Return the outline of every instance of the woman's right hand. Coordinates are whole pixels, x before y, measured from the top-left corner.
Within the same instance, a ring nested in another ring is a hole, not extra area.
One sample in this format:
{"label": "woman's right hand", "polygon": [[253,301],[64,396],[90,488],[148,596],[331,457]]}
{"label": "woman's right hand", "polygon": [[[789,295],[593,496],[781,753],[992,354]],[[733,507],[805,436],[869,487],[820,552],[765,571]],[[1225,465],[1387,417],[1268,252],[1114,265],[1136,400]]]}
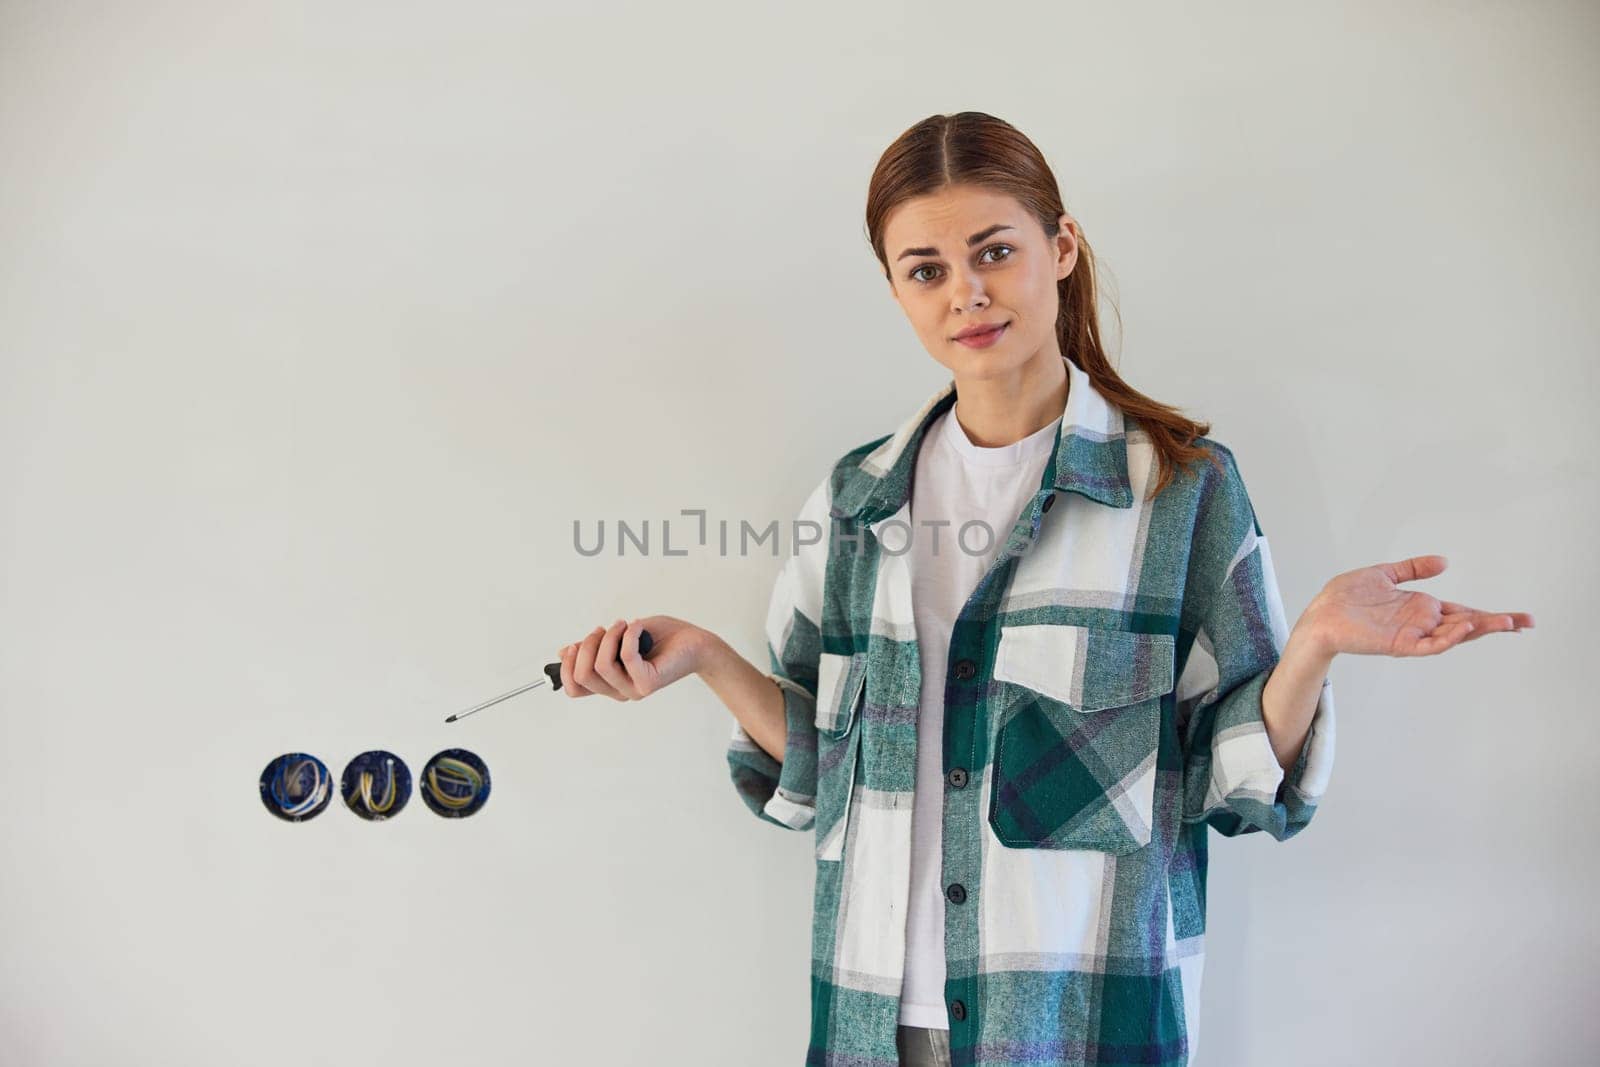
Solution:
{"label": "woman's right hand", "polygon": [[[582,639],[559,650],[561,689],[571,698],[603,694],[619,701],[640,699],[699,669],[702,652],[715,637],[701,628],[673,616],[655,615],[628,620],[618,619],[610,627],[598,626]],[[637,653],[639,631],[648,629],[654,642],[648,660]]]}

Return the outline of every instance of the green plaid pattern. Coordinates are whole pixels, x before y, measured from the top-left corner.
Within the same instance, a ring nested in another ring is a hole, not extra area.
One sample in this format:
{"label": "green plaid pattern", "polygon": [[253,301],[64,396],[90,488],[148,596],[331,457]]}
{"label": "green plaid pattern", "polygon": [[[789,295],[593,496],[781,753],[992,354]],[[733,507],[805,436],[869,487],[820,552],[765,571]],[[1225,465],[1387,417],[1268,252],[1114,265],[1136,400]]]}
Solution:
{"label": "green plaid pattern", "polygon": [[[1329,780],[1334,752],[1334,695],[1325,681],[1308,738],[1289,774],[1278,765],[1261,719],[1261,691],[1289,635],[1269,549],[1230,450],[1210,438],[1199,439],[1223,461],[1189,466],[1155,499],[1144,498],[1158,471],[1149,438],[1070,362],[1067,410],[1040,486],[953,626],[941,738],[944,778],[942,866],[945,900],[946,998],[955,1066],[1186,1064],[1197,1048],[1209,826],[1226,836],[1263,831],[1282,841],[1306,827]],[[921,679],[906,553],[880,550],[877,532],[898,519],[890,545],[905,545],[914,459],[928,423],[956,401],[953,380],[896,431],[847,452],[803,503],[796,528],[823,533],[787,559],[773,591],[765,627],[773,679],[783,690],[788,727],[784,760],[775,761],[735,723],[726,756],[738,796],[762,820],[816,835],[809,1066],[894,1067],[910,876],[911,826]]]}

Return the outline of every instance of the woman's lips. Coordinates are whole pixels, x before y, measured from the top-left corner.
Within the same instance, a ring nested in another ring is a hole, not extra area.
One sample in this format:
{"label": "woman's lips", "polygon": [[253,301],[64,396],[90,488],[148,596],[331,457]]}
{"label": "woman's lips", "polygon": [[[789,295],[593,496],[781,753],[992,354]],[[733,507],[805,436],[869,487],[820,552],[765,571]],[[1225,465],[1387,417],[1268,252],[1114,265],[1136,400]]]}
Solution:
{"label": "woman's lips", "polygon": [[971,348],[985,348],[995,344],[1009,326],[1009,322],[997,328],[980,333],[957,338],[958,342]]}

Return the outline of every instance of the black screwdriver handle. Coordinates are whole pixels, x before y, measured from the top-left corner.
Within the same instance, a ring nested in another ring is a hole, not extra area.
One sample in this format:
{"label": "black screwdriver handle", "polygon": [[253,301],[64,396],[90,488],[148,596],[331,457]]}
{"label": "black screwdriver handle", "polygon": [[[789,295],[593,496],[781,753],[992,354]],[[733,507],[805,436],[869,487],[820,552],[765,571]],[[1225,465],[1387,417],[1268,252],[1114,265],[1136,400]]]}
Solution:
{"label": "black screwdriver handle", "polygon": [[[562,664],[558,661],[544,666],[544,672],[550,680],[553,689],[557,690],[561,689],[562,685],[560,670]],[[648,630],[640,630],[638,642],[639,653],[643,657],[648,657],[653,647],[653,638]],[[620,665],[620,651],[617,661]]]}

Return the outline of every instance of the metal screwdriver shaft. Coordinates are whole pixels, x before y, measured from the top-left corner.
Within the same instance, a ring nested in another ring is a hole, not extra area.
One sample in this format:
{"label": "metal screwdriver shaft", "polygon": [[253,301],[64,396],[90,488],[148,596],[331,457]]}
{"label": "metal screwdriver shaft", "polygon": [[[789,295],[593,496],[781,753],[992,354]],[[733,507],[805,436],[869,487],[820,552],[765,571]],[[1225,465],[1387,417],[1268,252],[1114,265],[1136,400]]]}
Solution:
{"label": "metal screwdriver shaft", "polygon": [[[548,680],[554,690],[559,690],[562,685],[560,674],[560,662],[555,662],[546,665],[543,669],[547,679],[537,680],[502,694],[466,710],[449,716],[444,722],[448,723],[453,722],[529,690],[546,684]],[[639,633],[639,652],[642,657],[648,657],[653,647],[653,638],[647,629]],[[616,662],[620,663],[620,652]]]}
{"label": "metal screwdriver shaft", "polygon": [[449,723],[472,714],[531,689],[547,684],[544,678],[512,690],[464,711],[449,716],[445,721]]}

